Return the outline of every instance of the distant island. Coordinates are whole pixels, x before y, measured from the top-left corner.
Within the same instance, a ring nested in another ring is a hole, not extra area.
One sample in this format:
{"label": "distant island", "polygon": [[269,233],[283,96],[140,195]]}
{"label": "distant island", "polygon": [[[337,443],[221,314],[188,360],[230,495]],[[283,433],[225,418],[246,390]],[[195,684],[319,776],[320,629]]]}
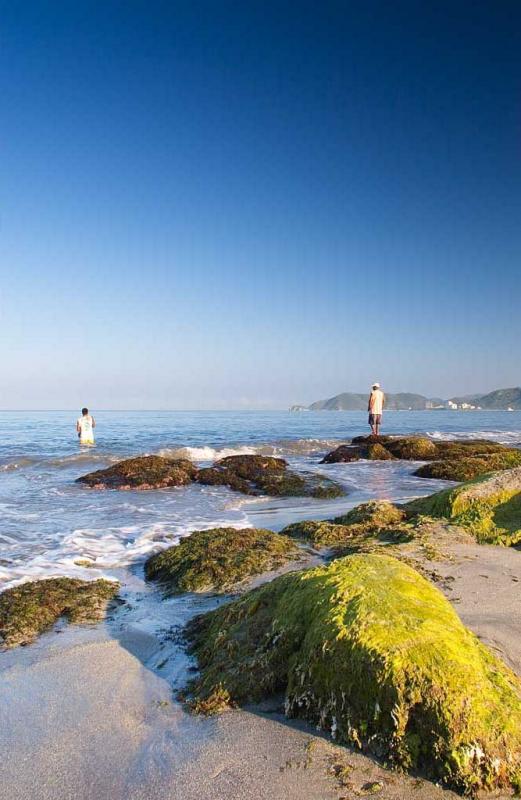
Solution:
{"label": "distant island", "polygon": [[[386,410],[501,410],[510,411],[521,410],[521,387],[504,389],[498,389],[486,394],[479,394],[456,397],[445,400],[438,398],[428,398],[420,394],[408,393],[386,393]],[[367,410],[368,392],[360,393],[344,392],[328,399],[317,401],[308,406],[300,405],[294,405],[289,408],[293,412],[330,410],[334,411]]]}

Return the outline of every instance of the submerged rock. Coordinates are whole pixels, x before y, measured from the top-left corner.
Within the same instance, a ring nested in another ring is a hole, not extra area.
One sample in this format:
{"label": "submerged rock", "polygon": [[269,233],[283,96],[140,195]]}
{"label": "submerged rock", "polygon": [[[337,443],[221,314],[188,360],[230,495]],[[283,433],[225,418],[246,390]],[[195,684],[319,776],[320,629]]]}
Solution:
{"label": "submerged rock", "polygon": [[109,601],[115,597],[119,588],[118,584],[104,580],[89,581],[67,578],[54,578],[28,582],[6,590],[0,594],[0,640],[6,648],[30,643],[41,633],[55,624],[60,617],[64,616],[72,623],[86,623],[99,621],[105,614]]}
{"label": "submerged rock", "polygon": [[471,532],[480,543],[504,544],[511,545],[521,541],[521,466],[484,476],[447,490],[409,502],[404,507],[409,516],[425,515],[433,517],[443,517]]}
{"label": "submerged rock", "polygon": [[199,470],[196,478],[199,483],[214,485],[226,485],[233,490],[252,495],[289,496],[308,496],[324,499],[334,498],[345,494],[345,490],[336,483],[325,477],[312,474],[298,474],[287,469],[287,462],[283,459],[273,457],[256,455],[229,456],[216,462],[213,467]]}
{"label": "submerged rock", "polygon": [[195,476],[196,469],[192,462],[186,459],[170,459],[157,456],[140,456],[119,462],[108,468],[90,473],[77,479],[78,482],[97,489],[118,489],[122,490],[135,489],[154,489],[185,485],[191,482]]}
{"label": "submerged rock", "polygon": [[203,531],[196,531],[189,536],[181,539],[178,544],[150,557],[145,564],[146,579],[159,581],[168,594],[188,592],[228,591],[242,581],[252,576],[275,569],[299,557],[299,551],[288,537],[262,529],[217,528]]}
{"label": "submerged rock", "polygon": [[423,769],[434,779],[470,794],[481,788],[519,787],[521,776],[521,685],[519,679],[465,627],[445,597],[416,571],[392,557],[372,554],[347,556],[326,566],[282,576],[229,604],[195,619],[188,625],[187,634],[201,671],[190,687],[196,702],[211,705],[213,696],[232,705],[258,701],[280,692],[285,692],[287,716],[304,718],[332,734],[336,739],[373,752],[404,769]]}

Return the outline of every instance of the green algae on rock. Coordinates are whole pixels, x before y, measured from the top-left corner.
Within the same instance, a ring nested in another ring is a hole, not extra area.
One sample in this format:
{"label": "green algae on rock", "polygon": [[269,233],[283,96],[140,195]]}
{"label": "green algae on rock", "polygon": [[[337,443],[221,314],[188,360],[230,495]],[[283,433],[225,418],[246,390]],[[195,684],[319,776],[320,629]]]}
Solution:
{"label": "green algae on rock", "polygon": [[87,581],[65,578],[53,578],[27,582],[6,590],[0,594],[0,642],[6,647],[27,644],[35,640],[38,635],[55,624],[60,617],[66,617],[70,623],[86,623],[98,621],[104,617],[109,601],[115,597],[119,588],[118,584],[105,580]]}
{"label": "green algae on rock", "polygon": [[118,489],[122,490],[135,489],[144,490],[186,485],[192,481],[196,473],[196,469],[192,462],[186,459],[171,459],[158,456],[140,456],[119,462],[108,468],[96,471],[80,477],[76,481],[92,488],[101,489]]}
{"label": "green algae on rock", "polygon": [[310,542],[315,548],[338,547],[346,545],[355,537],[378,534],[381,529],[391,528],[402,523],[406,516],[404,511],[388,501],[370,501],[356,507],[344,515],[328,520],[311,520],[294,523],[283,529],[282,533],[293,538],[301,539]]}
{"label": "green algae on rock", "polygon": [[234,490],[253,495],[266,495],[287,497],[294,496],[308,496],[320,499],[330,499],[344,495],[346,490],[326,477],[313,474],[297,474],[287,469],[287,462],[283,459],[274,457],[257,455],[240,455],[227,457],[216,462],[211,468],[201,469],[197,475],[197,481],[204,484],[225,485]]}
{"label": "green algae on rock", "polygon": [[430,462],[417,469],[413,474],[420,477],[433,478],[462,482],[467,481],[484,474],[496,471],[508,469],[521,465],[521,450],[512,449],[502,452],[486,453],[479,456],[461,457],[457,459],[451,458],[445,460]]}
{"label": "green algae on rock", "polygon": [[196,655],[201,673],[189,686],[197,703],[216,695],[229,698],[232,704],[254,703],[283,690],[288,716],[304,718],[333,734],[338,741],[357,745],[405,769],[421,768],[436,780],[470,794],[481,788],[518,787],[521,779],[521,685],[518,678],[463,625],[451,605],[436,588],[410,567],[390,556],[374,555],[350,555],[326,566],[284,575],[227,605],[193,620],[186,629],[192,652]]}
{"label": "green algae on rock", "polygon": [[283,529],[281,533],[292,538],[308,542],[314,547],[318,549],[345,545],[349,539],[363,532],[359,526],[346,526],[334,523],[326,520],[322,521],[318,520],[306,520],[299,522],[293,523]]}
{"label": "green algae on rock", "polygon": [[178,544],[152,556],[145,563],[146,579],[159,581],[168,594],[188,592],[228,591],[245,579],[277,568],[288,562],[299,558],[299,551],[292,540],[285,536],[262,529],[218,528],[196,532],[180,540]]}
{"label": "green algae on rock", "polygon": [[486,440],[448,441],[434,441],[426,437],[416,436],[377,436],[371,435],[355,437],[350,444],[341,445],[323,458],[321,463],[351,462],[362,459],[377,460],[387,460],[396,459],[435,462],[421,467],[413,474],[421,477],[444,478],[450,480],[466,480],[486,472],[514,467],[521,463],[521,451],[507,447],[499,443]]}
{"label": "green algae on rock", "polygon": [[404,507],[409,517],[424,515],[432,517],[443,517],[471,532],[480,543],[501,544],[511,545],[521,541],[521,466],[480,477],[456,487],[442,491],[430,496],[417,499],[408,503]]}
{"label": "green algae on rock", "polygon": [[345,514],[331,520],[333,523],[345,525],[356,524],[362,524],[368,529],[381,528],[400,523],[405,519],[405,511],[387,500],[374,500],[358,505]]}

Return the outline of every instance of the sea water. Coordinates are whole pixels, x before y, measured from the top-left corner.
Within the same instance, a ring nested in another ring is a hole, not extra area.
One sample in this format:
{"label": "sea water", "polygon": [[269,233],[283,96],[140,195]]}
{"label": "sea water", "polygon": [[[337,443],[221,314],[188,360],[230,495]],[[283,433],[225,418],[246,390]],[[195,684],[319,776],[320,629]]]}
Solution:
{"label": "sea water", "polygon": [[[80,448],[75,431],[76,413],[72,411],[34,412],[0,412],[0,588],[5,588],[28,579],[65,575],[89,579],[107,577],[126,582],[139,573],[146,557],[196,530],[226,525],[237,527],[261,526],[276,530],[298,519],[324,518],[336,515],[369,498],[404,500],[436,491],[448,483],[414,477],[417,462],[362,462],[328,465],[319,464],[322,456],[332,448],[358,434],[368,433],[366,413],[359,412],[94,412],[97,423],[95,448]],[[127,457],[145,453],[190,458],[197,464],[208,464],[218,458],[237,453],[260,453],[284,457],[293,469],[311,471],[331,477],[346,488],[346,496],[332,501],[298,498],[250,498],[221,487],[192,486],[154,491],[93,491],[75,482],[77,477]],[[521,444],[521,412],[387,412],[384,416],[384,433],[426,433],[436,438],[488,438],[516,446]]]}

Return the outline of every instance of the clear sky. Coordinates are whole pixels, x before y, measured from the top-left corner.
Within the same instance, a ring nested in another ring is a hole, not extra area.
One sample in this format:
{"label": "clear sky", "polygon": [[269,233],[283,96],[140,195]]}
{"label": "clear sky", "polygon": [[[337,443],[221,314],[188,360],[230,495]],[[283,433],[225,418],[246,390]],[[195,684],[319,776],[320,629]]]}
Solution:
{"label": "clear sky", "polygon": [[377,379],[390,391],[408,390],[443,397],[521,384],[521,5],[518,0],[412,2],[237,0],[0,2],[0,130],[1,408],[275,408],[366,388]]}

